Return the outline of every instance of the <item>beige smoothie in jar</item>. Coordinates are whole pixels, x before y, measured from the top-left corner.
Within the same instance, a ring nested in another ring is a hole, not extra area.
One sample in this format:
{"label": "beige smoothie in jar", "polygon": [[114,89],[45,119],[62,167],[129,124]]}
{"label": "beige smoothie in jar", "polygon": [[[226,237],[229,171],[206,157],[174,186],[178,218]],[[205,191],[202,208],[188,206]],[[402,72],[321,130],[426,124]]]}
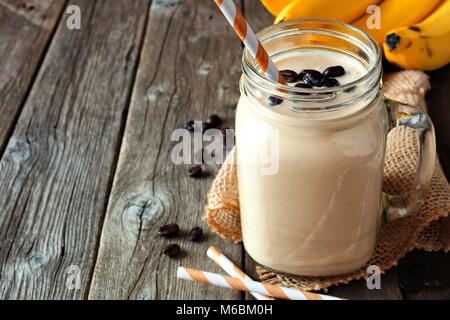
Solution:
{"label": "beige smoothie in jar", "polygon": [[[314,88],[298,94],[299,100],[286,99],[256,94],[243,94],[238,103],[236,119],[236,136],[241,217],[243,238],[245,249],[256,262],[275,270],[297,275],[320,276],[335,275],[353,271],[366,263],[373,252],[382,209],[381,200],[381,190],[387,127],[386,112],[380,92],[364,95],[366,88],[357,86],[334,92],[327,97],[326,88]],[[335,78],[342,87],[363,77],[368,73],[368,66],[351,55],[330,51],[314,49],[293,51],[272,57],[279,70],[292,70],[298,73],[307,68],[322,72],[330,66],[342,66],[346,73]],[[315,90],[321,93],[320,99],[315,100]],[[325,106],[339,106],[330,108]]]}

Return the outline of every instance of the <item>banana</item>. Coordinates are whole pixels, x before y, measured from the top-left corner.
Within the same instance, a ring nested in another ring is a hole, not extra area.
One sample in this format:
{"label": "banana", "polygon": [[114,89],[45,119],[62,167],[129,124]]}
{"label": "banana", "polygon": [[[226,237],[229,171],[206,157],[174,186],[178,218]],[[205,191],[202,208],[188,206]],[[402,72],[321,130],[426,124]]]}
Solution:
{"label": "banana", "polygon": [[364,14],[368,6],[380,3],[381,0],[295,0],[286,6],[276,17],[275,24],[283,21],[310,18],[321,18],[337,20],[349,23],[353,21]]}
{"label": "banana", "polygon": [[[266,8],[273,16],[277,16],[281,11],[284,8],[289,4],[296,0],[261,0],[262,3]],[[251,0],[253,1],[255,0]]]}
{"label": "banana", "polygon": [[436,9],[443,0],[384,0],[380,5],[381,21],[380,28],[369,29],[367,25],[368,20],[373,13],[366,14],[354,22],[353,25],[361,29],[373,37],[378,44],[382,45],[386,32],[395,28],[420,22]]}
{"label": "banana", "polygon": [[392,63],[404,68],[426,70],[433,70],[441,67],[450,62],[450,25],[449,21],[450,13],[450,0],[445,0],[430,16],[420,23],[392,30],[387,35],[383,44],[386,58]]}

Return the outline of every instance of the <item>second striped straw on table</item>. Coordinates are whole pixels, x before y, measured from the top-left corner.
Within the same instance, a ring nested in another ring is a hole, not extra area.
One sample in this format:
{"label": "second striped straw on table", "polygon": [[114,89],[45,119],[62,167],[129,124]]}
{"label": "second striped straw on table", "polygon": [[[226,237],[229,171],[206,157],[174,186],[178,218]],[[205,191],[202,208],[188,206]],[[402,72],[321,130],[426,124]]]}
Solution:
{"label": "second striped straw on table", "polygon": [[[207,256],[215,262],[227,273],[232,277],[242,280],[253,280],[239,268],[230,260],[214,246],[211,246],[207,251]],[[250,292],[256,299],[261,300],[274,300],[274,298],[269,296],[260,294],[255,292]]]}
{"label": "second striped straw on table", "polygon": [[215,2],[244,44],[261,69],[262,73],[269,79],[282,84],[286,84],[285,80],[262,45],[244,17],[241,12],[236,6],[232,0],[215,0]]}
{"label": "second striped straw on table", "polygon": [[267,284],[247,279],[242,280],[228,276],[204,271],[187,268],[180,266],[177,271],[177,277],[181,279],[200,282],[211,285],[235,289],[248,292],[255,292],[264,295],[287,300],[342,300],[336,297],[302,291],[292,288],[288,288],[270,284]]}

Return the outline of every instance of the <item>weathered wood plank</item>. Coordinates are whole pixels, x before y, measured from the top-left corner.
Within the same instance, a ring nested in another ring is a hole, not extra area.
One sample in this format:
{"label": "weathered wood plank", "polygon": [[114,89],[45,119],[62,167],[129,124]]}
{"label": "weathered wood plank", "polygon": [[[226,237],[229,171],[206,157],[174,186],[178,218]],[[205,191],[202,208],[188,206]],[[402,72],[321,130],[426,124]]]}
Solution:
{"label": "weathered wood plank", "polygon": [[65,0],[43,0],[36,6],[26,7],[24,2],[9,0],[0,0],[0,116],[0,155],[12,130],[37,70],[59,16],[64,6]]}
{"label": "weathered wood plank", "polygon": [[243,13],[253,30],[257,32],[273,24],[275,19],[264,7],[260,1],[244,0],[243,3]]}
{"label": "weathered wood plank", "polygon": [[[114,6],[108,1],[77,0],[76,4],[81,7],[82,21],[81,30],[67,30],[65,21],[60,24],[0,163],[0,268],[1,274],[0,299],[25,299],[76,299],[86,297],[87,289],[93,268],[102,220],[106,209],[106,199],[109,191],[128,104],[134,77],[148,9],[148,1],[114,1]],[[66,286],[69,276],[77,276],[77,267],[80,272],[80,288],[72,290]],[[73,265],[76,269],[66,269]]]}
{"label": "weathered wood plank", "polygon": [[3,10],[7,10],[11,11],[20,16],[39,27],[49,30],[53,30],[56,25],[55,23],[66,1],[67,0],[0,0],[0,4],[3,8]]}
{"label": "weathered wood plank", "polygon": [[[227,118],[233,117],[238,95],[241,47],[239,41],[211,0],[165,0],[152,3],[144,47],[118,165],[102,234],[99,252],[89,297],[93,299],[115,298],[120,299],[231,299],[240,298],[240,293],[176,279],[176,269],[180,265],[209,270],[220,271],[205,255],[207,248],[213,243],[240,264],[242,247],[218,238],[207,230],[201,219],[206,201],[206,196],[216,168],[208,168],[209,176],[196,180],[186,176],[186,166],[173,164],[170,155],[173,145],[170,141],[172,131],[189,119],[206,119],[209,114],[216,113]],[[175,221],[184,231],[200,224],[208,234],[201,243],[192,243],[185,240],[185,235],[168,240],[157,237],[158,226]],[[179,243],[185,253],[181,258],[173,260],[161,254],[164,246],[172,242]]]}

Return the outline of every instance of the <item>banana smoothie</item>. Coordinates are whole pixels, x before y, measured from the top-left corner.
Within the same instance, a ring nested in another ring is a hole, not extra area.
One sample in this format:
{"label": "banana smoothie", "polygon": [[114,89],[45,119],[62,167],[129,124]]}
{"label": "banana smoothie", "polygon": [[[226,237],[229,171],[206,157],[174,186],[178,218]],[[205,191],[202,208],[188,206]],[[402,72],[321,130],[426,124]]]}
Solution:
{"label": "banana smoothie", "polygon": [[[362,86],[351,87],[328,94],[325,90],[346,85],[364,77],[368,72],[368,66],[349,55],[317,49],[293,51],[273,58],[275,63],[291,86],[306,90],[296,93],[298,100],[260,94],[243,94],[238,103],[236,119],[236,136],[242,233],[245,249],[256,262],[275,270],[297,275],[320,276],[335,275],[353,271],[366,263],[373,252],[381,213],[381,193],[384,155],[387,131],[387,115],[379,89],[370,95],[361,94],[359,99],[348,99],[367,89]],[[327,109],[324,102],[315,99],[315,91],[320,92],[320,98],[336,107]],[[261,154],[265,155],[264,159],[258,158]]]}

